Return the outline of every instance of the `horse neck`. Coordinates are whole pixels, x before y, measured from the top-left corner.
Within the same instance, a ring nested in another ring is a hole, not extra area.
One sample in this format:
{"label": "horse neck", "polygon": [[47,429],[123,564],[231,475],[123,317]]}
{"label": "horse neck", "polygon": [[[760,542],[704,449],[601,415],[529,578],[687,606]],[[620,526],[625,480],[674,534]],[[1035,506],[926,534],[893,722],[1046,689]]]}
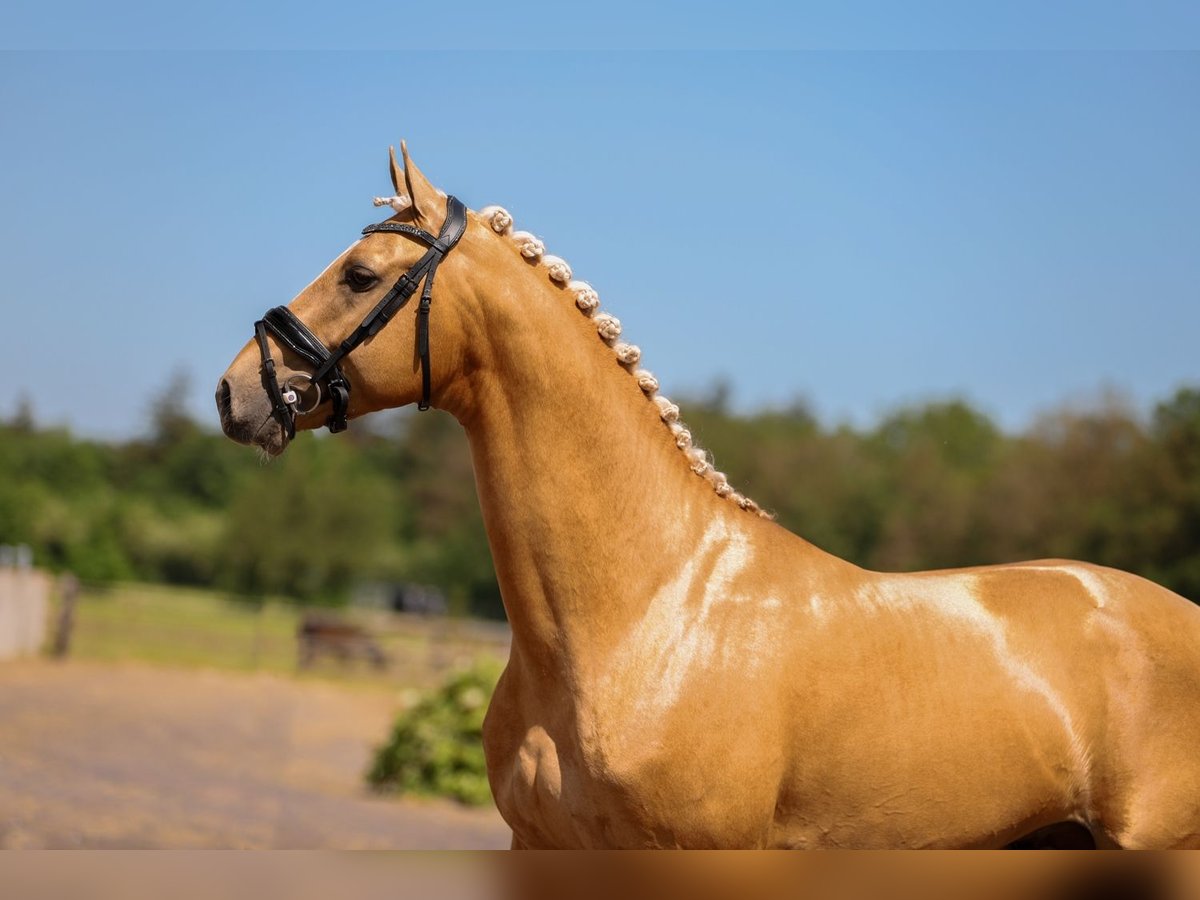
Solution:
{"label": "horse neck", "polygon": [[465,386],[447,406],[463,424],[469,438],[481,506],[507,615],[513,629],[515,650],[535,659],[542,671],[576,663],[618,637],[641,615],[654,591],[675,575],[716,515],[749,521],[754,516],[717,497],[708,483],[693,473],[652,403],[597,335],[595,324],[576,309],[570,297],[531,267],[518,263],[520,270],[507,280],[503,299],[481,298],[475,337],[488,348]]}

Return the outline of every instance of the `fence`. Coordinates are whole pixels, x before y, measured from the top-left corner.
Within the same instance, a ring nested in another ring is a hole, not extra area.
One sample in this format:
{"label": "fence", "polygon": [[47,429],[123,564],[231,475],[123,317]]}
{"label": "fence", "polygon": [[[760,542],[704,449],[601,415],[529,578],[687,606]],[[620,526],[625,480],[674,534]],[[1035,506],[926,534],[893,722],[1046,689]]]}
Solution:
{"label": "fence", "polygon": [[6,546],[0,549],[0,660],[40,653],[45,640],[50,599],[54,584],[53,577],[31,567],[26,547],[11,548]]}
{"label": "fence", "polygon": [[[162,585],[125,583],[109,585],[82,585],[74,612],[69,657],[99,661],[138,661],[162,665],[294,674],[302,666],[300,635],[304,619],[313,611],[278,602],[259,605],[233,601],[218,591]],[[329,655],[318,656],[308,674],[360,681],[385,681],[404,686],[424,687],[436,685],[449,673],[483,656],[502,661],[508,656],[510,633],[505,623],[458,620],[442,616],[422,616],[379,610],[348,609],[316,613],[360,625],[385,653],[389,664],[381,671],[359,656],[344,661]],[[62,631],[62,615],[50,615],[54,631]],[[62,587],[56,593],[66,596],[69,592]]]}
{"label": "fence", "polygon": [[[34,568],[10,547],[0,545],[0,660],[48,652],[52,656],[100,660],[136,660],[152,663],[294,673],[300,664],[298,636],[306,611],[278,603],[259,605],[231,602],[216,592],[159,585],[83,585],[69,574],[55,577]],[[322,657],[317,668],[331,674],[362,674],[417,686],[437,683],[445,674],[483,656],[502,661],[508,654],[510,632],[505,624],[359,609],[337,613],[364,628],[389,661],[385,672]]]}

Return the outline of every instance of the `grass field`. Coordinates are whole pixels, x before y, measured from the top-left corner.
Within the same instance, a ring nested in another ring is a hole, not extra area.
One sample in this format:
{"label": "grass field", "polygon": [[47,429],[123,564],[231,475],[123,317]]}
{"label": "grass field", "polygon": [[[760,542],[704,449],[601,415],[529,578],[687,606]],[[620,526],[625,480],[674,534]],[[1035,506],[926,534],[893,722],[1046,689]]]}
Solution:
{"label": "grass field", "polygon": [[507,655],[507,630],[495,623],[410,616],[372,611],[347,613],[368,629],[391,658],[387,669],[379,673],[360,661],[345,665],[326,659],[299,673],[296,632],[304,611],[288,604],[272,603],[257,606],[231,601],[217,592],[157,585],[125,584],[106,588],[84,588],[76,608],[70,655],[75,658],[103,661],[128,660],[175,666],[270,672],[345,681],[398,683],[424,687],[437,682],[445,673],[481,657],[503,660]]}

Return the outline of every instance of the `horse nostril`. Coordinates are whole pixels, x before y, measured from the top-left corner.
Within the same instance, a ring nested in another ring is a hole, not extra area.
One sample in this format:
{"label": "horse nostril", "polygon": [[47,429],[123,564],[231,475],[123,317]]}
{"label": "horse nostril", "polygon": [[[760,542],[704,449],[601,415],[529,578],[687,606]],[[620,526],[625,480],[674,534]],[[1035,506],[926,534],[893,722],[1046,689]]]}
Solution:
{"label": "horse nostril", "polygon": [[216,397],[216,401],[219,414],[221,421],[224,422],[228,420],[231,414],[232,406],[231,389],[227,380],[223,378],[220,382]]}

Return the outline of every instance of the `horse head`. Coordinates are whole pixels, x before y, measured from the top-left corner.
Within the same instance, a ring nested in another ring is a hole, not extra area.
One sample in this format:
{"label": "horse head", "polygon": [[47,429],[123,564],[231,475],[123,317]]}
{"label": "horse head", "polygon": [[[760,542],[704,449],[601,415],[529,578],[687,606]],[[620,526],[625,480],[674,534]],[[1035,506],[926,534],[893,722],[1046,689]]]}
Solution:
{"label": "horse head", "polygon": [[[240,351],[219,381],[216,398],[223,430],[232,440],[257,446],[272,456],[281,454],[296,431],[328,426],[341,431],[348,418],[415,402],[443,401],[456,392],[460,374],[471,369],[469,333],[478,299],[471,290],[465,274],[478,270],[478,245],[491,231],[454,199],[435,189],[411,160],[403,143],[403,169],[390,152],[390,172],[396,196],[375,201],[397,211],[387,222],[371,226],[286,306],[270,310],[256,326],[256,336]],[[435,334],[436,352],[429,352],[430,334]]]}

